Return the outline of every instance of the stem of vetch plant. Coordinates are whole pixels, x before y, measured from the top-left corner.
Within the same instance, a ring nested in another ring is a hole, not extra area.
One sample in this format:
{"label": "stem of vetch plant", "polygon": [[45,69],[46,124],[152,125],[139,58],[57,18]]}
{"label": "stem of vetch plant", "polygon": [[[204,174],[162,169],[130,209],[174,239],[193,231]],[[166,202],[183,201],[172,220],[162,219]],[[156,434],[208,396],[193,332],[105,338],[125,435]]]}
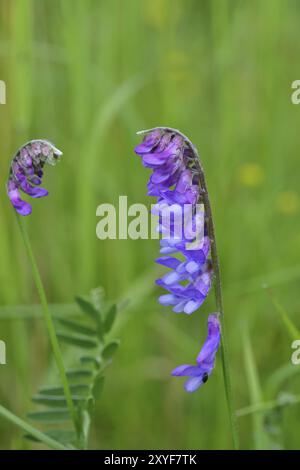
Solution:
{"label": "stem of vetch plant", "polygon": [[77,435],[80,433],[80,428],[78,419],[66,374],[62,356],[53,321],[48,305],[45,291],[32,248],[26,227],[22,218],[17,214],[17,219],[27,253],[29,258],[36,287],[39,295],[49,337],[57,367],[59,372],[64,391],[65,396],[70,415],[74,425]]}

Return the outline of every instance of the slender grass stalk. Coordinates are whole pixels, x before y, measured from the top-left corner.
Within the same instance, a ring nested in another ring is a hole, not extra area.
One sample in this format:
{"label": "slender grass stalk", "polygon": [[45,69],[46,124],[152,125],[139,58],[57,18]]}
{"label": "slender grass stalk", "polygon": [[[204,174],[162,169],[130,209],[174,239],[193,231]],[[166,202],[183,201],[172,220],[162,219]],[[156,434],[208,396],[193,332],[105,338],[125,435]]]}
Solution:
{"label": "slender grass stalk", "polygon": [[222,331],[221,350],[221,356],[223,372],[225,391],[228,409],[233,443],[234,449],[238,449],[239,445],[236,414],[234,410],[232,389],[231,384],[230,372],[226,333],[224,316],[224,312],[222,290],[219,258],[217,248],[216,237],[210,201],[203,167],[198,151],[192,142],[183,134],[179,130],[167,127],[156,127],[156,128],[140,131],[136,134],[142,134],[150,132],[157,129],[174,132],[180,135],[192,151],[195,157],[198,172],[200,180],[200,187],[203,197],[205,213],[207,218],[209,235],[211,243],[211,252],[212,262],[215,279],[214,285],[216,304],[220,317]]}
{"label": "slender grass stalk", "polygon": [[42,281],[31,245],[27,230],[23,221],[19,215],[17,215],[17,220],[31,265],[34,279],[40,299],[45,320],[57,368],[58,368],[68,408],[74,424],[78,437],[80,432],[80,428],[78,419],[72,398],[68,381],[65,370],[62,356],[53,321],[48,305],[44,287]]}
{"label": "slender grass stalk", "polygon": [[[250,401],[251,405],[254,405],[263,401],[263,393],[256,362],[250,339],[247,325],[245,324],[242,329],[243,337],[243,345],[244,361]],[[269,446],[268,437],[264,425],[264,416],[260,414],[252,414],[253,437],[254,449],[259,450],[267,449]]]}
{"label": "slender grass stalk", "polygon": [[63,445],[42,432],[33,427],[29,424],[17,416],[12,413],[0,404],[0,415],[16,425],[49,447],[56,450],[68,450]]}

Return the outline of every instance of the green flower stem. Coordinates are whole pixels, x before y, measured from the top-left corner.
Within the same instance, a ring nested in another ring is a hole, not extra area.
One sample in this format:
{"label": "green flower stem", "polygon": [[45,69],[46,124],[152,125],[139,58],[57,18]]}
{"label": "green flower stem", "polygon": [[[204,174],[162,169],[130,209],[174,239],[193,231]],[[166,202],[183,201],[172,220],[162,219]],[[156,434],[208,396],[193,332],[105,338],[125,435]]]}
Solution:
{"label": "green flower stem", "polygon": [[200,173],[200,183],[203,194],[205,212],[208,222],[208,228],[211,245],[211,253],[213,268],[215,279],[214,286],[216,303],[217,309],[220,314],[221,328],[222,335],[221,336],[221,356],[225,389],[232,434],[233,444],[235,449],[238,449],[239,445],[237,425],[237,421],[233,404],[233,398],[231,382],[230,370],[225,323],[222,290],[220,268],[213,218],[204,172],[197,150],[193,149],[199,159]]}
{"label": "green flower stem", "polygon": [[165,127],[157,127],[152,129],[140,131],[138,134],[144,134],[157,129],[173,132],[181,136],[192,151],[195,157],[194,165],[200,178],[200,188],[203,196],[205,213],[208,224],[209,235],[211,243],[211,252],[213,268],[215,279],[214,285],[216,302],[217,309],[220,315],[222,336],[221,343],[221,354],[224,382],[225,390],[228,409],[232,435],[234,449],[238,449],[239,445],[236,414],[235,416],[233,401],[233,397],[231,384],[226,332],[225,327],[223,301],[219,260],[218,256],[215,232],[210,201],[205,178],[204,170],[197,149],[193,144],[186,136],[176,129]]}
{"label": "green flower stem", "polygon": [[80,431],[78,419],[72,398],[69,385],[64,366],[63,360],[52,317],[49,309],[45,292],[34,255],[26,228],[24,223],[20,216],[17,216],[18,223],[23,239],[25,246],[31,265],[34,279],[40,299],[45,320],[54,356],[60,376],[69,411],[74,424],[75,429],[78,436]]}
{"label": "green flower stem", "polygon": [[221,281],[219,260],[217,250],[216,239],[208,194],[207,191],[204,195],[204,206],[209,218],[209,234],[211,241],[211,252],[215,281],[214,285],[216,302],[217,309],[220,314],[221,328],[222,335],[221,336],[221,356],[225,389],[229,415],[231,425],[233,444],[235,449],[237,450],[239,446],[237,424],[237,422],[233,404],[233,398],[230,373],[229,359],[228,355],[227,338],[226,334],[223,302]]}
{"label": "green flower stem", "polygon": [[17,416],[12,413],[0,404],[0,415],[16,425],[24,431],[32,436],[49,447],[56,450],[68,450],[60,443],[33,427],[29,424]]}

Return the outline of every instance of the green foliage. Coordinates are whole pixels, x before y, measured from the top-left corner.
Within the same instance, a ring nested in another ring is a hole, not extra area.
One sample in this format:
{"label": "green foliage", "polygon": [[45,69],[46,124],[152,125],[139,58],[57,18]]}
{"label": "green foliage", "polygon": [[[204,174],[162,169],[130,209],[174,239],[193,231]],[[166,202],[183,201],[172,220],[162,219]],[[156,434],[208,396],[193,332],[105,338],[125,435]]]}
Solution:
{"label": "green foliage", "polygon": [[112,341],[105,346],[102,352],[102,356],[104,360],[110,360],[117,350],[119,346],[119,342],[117,341]]}
{"label": "green foliage", "polygon": [[[242,330],[246,319],[263,402],[275,401],[281,392],[299,393],[299,366],[290,364],[291,336],[282,323],[278,309],[270,302],[261,286],[267,283],[295,326],[299,329],[300,232],[299,177],[299,107],[291,104],[291,82],[299,77],[300,42],[299,37],[300,7],[298,1],[268,0],[40,0],[21,1],[0,0],[0,65],[8,92],[7,105],[0,106],[1,136],[0,272],[0,339],[6,340],[9,363],[1,368],[1,404],[25,414],[28,407],[29,390],[35,389],[37,382],[53,383],[54,365],[46,343],[40,310],[16,229],[15,216],[6,197],[4,183],[11,155],[19,145],[33,137],[45,137],[54,141],[65,153],[57,169],[47,171],[45,185],[50,192],[50,197],[35,202],[29,229],[34,251],[38,259],[53,315],[70,319],[81,318],[77,304],[64,302],[76,293],[87,292],[90,286],[101,284],[113,299],[130,299],[130,306],[114,325],[117,336],[122,328],[122,354],[117,355],[108,393],[102,393],[101,413],[95,413],[89,444],[94,448],[136,448],[219,449],[231,446],[219,358],[213,375],[197,395],[186,395],[179,380],[174,382],[169,373],[183,358],[187,363],[194,358],[205,335],[205,317],[212,307],[210,299],[201,307],[202,326],[196,313],[189,320],[159,307],[154,280],[162,270],[153,266],[158,253],[157,240],[96,240],[96,206],[103,202],[117,204],[119,194],[128,194],[128,203],[151,203],[146,194],[147,173],[131,150],[137,143],[136,130],[154,125],[171,125],[184,131],[198,147],[205,167],[214,211],[225,298],[225,312],[234,391],[237,408],[253,405],[244,364]],[[91,350],[74,347],[66,344],[64,361],[73,384],[89,383],[93,374]],[[285,407],[284,447],[288,449],[299,448],[300,405]],[[0,448],[24,449],[26,445],[14,426],[0,419]],[[238,419],[242,449],[252,449],[254,425],[252,414]],[[146,78],[142,89],[136,81],[137,74]]]}
{"label": "green foliage", "polygon": [[58,423],[65,422],[70,420],[70,416],[69,412],[66,407],[66,409],[58,409],[42,411],[28,413],[27,416],[30,420],[45,423]]}
{"label": "green foliage", "polygon": [[[48,386],[40,388],[38,394],[31,397],[34,404],[43,406],[41,410],[28,413],[27,417],[31,420],[46,425],[51,424],[51,428],[44,431],[45,434],[68,448],[78,448],[85,449],[88,444],[89,429],[96,401],[100,398],[104,383],[104,369],[110,362],[119,345],[119,341],[106,339],[111,331],[117,312],[116,304],[108,306],[104,303],[99,301],[99,297],[95,296],[97,291],[93,291],[89,297],[77,297],[76,301],[81,309],[82,314],[74,320],[66,319],[60,317],[56,319],[57,327],[57,337],[61,342],[76,348],[79,359],[78,367],[66,371],[72,397],[79,423],[79,431],[77,435],[72,426],[62,385]],[[38,442],[38,439],[29,434],[25,436]],[[84,355],[85,350],[89,350],[89,355]]]}
{"label": "green foliage", "polygon": [[[255,358],[247,329],[245,329],[243,338],[244,352],[245,369],[247,377],[250,403],[254,404],[257,403],[261,403],[263,400],[260,382],[256,365]],[[267,445],[266,435],[263,427],[263,416],[258,413],[252,413],[253,426],[254,448],[258,450],[266,449]]]}

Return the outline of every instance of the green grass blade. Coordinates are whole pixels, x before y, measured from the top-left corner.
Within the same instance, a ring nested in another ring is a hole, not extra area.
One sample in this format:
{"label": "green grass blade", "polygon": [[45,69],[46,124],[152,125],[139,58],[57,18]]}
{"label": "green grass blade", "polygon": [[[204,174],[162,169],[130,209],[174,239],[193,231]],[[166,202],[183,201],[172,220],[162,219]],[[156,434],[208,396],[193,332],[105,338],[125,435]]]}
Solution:
{"label": "green grass blade", "polygon": [[300,396],[288,395],[290,396],[284,396],[277,399],[252,405],[239,409],[236,413],[237,417],[243,417],[248,415],[257,413],[261,413],[275,409],[281,407],[283,407],[300,404]]}
{"label": "green grass blade", "polygon": [[300,339],[300,332],[296,326],[294,324],[287,313],[285,309],[275,297],[269,288],[267,288],[267,291],[270,297],[272,303],[280,317],[283,325],[290,336],[292,340],[299,339]]}
{"label": "green grass blade", "polygon": [[66,450],[65,446],[64,446],[59,442],[48,436],[44,433],[38,430],[23,420],[12,413],[1,405],[0,406],[0,415],[20,428],[24,431],[32,436],[49,447],[53,449],[60,450]]}
{"label": "green grass blade", "polygon": [[267,396],[272,397],[278,393],[280,387],[284,386],[288,383],[289,379],[296,378],[299,374],[299,369],[293,363],[289,363],[283,365],[275,370],[267,379],[264,386],[265,392]]}
{"label": "green grass blade", "polygon": [[[247,378],[248,387],[251,406],[255,406],[263,401],[262,393],[257,370],[254,356],[248,332],[248,330],[244,330],[243,338],[244,356],[245,369]],[[253,414],[252,421],[253,425],[254,441],[254,446],[256,450],[267,449],[267,444],[266,435],[264,431],[263,422],[263,416],[257,414]]]}

